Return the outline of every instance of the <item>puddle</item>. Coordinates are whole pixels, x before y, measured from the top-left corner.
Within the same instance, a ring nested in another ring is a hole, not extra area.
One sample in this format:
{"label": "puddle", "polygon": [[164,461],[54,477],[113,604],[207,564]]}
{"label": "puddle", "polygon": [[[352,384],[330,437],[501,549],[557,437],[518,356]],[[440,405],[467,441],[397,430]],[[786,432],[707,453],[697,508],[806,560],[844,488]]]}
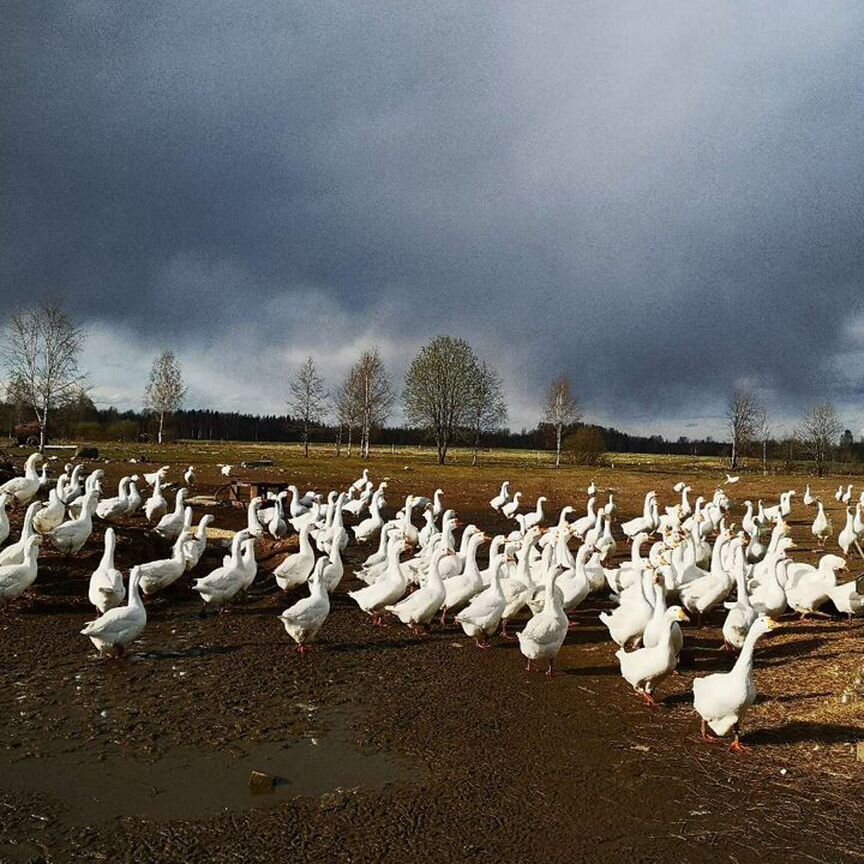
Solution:
{"label": "puddle", "polygon": [[[389,783],[411,782],[424,772],[406,760],[384,753],[362,752],[346,741],[338,728],[320,737],[297,739],[285,744],[231,745],[230,751],[204,751],[193,748],[175,748],[153,761],[131,759],[118,748],[96,753],[84,749],[12,761],[9,753],[0,754],[0,789],[45,794],[61,802],[73,822],[88,825],[123,816],[140,816],[159,821],[197,819],[232,811],[275,806],[295,796],[319,797],[339,789],[377,789]],[[248,785],[252,770],[278,777],[271,792],[253,792]]]}

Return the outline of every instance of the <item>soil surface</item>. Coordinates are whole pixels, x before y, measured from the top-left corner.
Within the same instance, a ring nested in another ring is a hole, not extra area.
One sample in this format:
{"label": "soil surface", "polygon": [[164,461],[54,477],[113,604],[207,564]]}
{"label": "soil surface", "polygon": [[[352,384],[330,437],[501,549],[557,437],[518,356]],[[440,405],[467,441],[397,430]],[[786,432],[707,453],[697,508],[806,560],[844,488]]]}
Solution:
{"label": "soil surface", "polygon": [[[744,742],[754,749],[742,757],[701,743],[689,691],[694,675],[729,668],[733,658],[720,651],[722,612],[701,627],[687,626],[680,674],[662,684],[658,709],[645,708],[619,675],[612,641],[596,616],[610,601],[592,596],[578,611],[553,678],[526,672],[517,645],[496,639],[491,650],[479,650],[451,623],[416,638],[396,621],[377,629],[344,593],[361,585],[349,573],[373,550],[352,544],[346,553],[346,573],[313,653],[299,657],[275,616],[304,592],[281,593],[269,573],[297,541],[259,543],[260,576],[247,597],[223,614],[202,618],[186,577],[149,605],[147,629],[124,660],[99,660],[80,629],[94,614],[86,599],[87,581],[101,554],[101,522],[83,551],[69,560],[45,550],[36,585],[0,617],[0,862],[45,862],[502,861],[852,862],[864,858],[861,794],[864,764],[855,760],[855,743],[863,736],[860,708],[840,706],[838,696],[861,660],[862,624],[839,619],[793,622],[764,639],[755,664],[760,700],[746,720]],[[510,527],[484,504],[497,490],[500,472],[447,476],[431,466],[392,479],[387,512],[394,512],[407,488],[428,494],[439,484],[464,522],[475,521],[490,534]],[[258,476],[326,489],[359,476],[359,463],[332,460],[258,472]],[[619,518],[634,516],[650,487],[672,504],[672,476],[596,474],[598,485],[619,488]],[[524,476],[527,498],[547,492],[554,517],[564,502],[583,508],[588,475],[570,471]],[[118,523],[118,567],[164,556],[168,548],[138,517]],[[210,507],[220,528],[242,528],[246,513],[224,505]],[[214,466],[200,469],[198,494],[211,494],[221,482]],[[277,777],[273,791],[254,794],[248,785],[254,770]],[[218,566],[225,547],[213,542],[194,575]],[[788,478],[759,479],[749,495],[787,487]],[[795,534],[806,541],[807,514],[799,503]],[[694,476],[693,486],[711,494],[716,479]],[[109,483],[132,466],[104,464]],[[373,477],[399,470],[372,462]],[[22,514],[12,514],[15,537]]]}

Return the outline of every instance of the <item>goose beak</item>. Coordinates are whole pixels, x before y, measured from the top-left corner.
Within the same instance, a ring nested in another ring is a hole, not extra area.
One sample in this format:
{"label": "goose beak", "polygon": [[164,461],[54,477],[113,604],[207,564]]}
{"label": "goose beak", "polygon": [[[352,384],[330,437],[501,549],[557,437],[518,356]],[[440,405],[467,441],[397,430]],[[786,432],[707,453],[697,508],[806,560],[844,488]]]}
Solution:
{"label": "goose beak", "polygon": [[677,620],[684,622],[689,621],[689,617],[683,609],[677,614]]}
{"label": "goose beak", "polygon": [[772,618],[767,618],[767,626],[769,630],[773,630],[777,629],[781,626],[780,622]]}

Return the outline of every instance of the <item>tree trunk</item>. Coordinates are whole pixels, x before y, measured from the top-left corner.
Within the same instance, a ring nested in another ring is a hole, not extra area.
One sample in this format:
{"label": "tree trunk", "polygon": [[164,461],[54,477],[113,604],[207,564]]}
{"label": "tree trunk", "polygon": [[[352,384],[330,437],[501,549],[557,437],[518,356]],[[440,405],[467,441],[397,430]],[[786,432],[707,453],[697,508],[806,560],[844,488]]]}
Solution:
{"label": "tree trunk", "polygon": [[445,464],[447,449],[446,445],[438,445],[438,464],[443,465]]}
{"label": "tree trunk", "polygon": [[556,461],[555,466],[556,468],[560,467],[561,444],[562,440],[562,427],[558,426],[556,429]]}
{"label": "tree trunk", "polygon": [[767,464],[767,439],[763,439],[762,455],[763,471],[763,475],[767,475],[768,471]]}
{"label": "tree trunk", "polygon": [[304,443],[304,457],[308,459],[309,451],[309,444],[308,427],[304,425],[303,437]]}
{"label": "tree trunk", "polygon": [[46,404],[40,415],[39,411],[35,411],[39,427],[39,452],[43,454],[47,441],[48,417],[49,408]]}
{"label": "tree trunk", "polygon": [[731,470],[735,470],[738,466],[737,441],[733,435],[730,463]]}
{"label": "tree trunk", "polygon": [[163,434],[164,416],[164,412],[160,412],[159,418],[158,437],[158,443],[160,446],[163,442]]}
{"label": "tree trunk", "polygon": [[341,454],[342,430],[342,426],[340,422],[337,428],[336,438],[335,442],[336,446],[336,457],[339,457]]}
{"label": "tree trunk", "polygon": [[350,458],[352,454],[352,436],[353,428],[350,422],[347,429],[347,456]]}

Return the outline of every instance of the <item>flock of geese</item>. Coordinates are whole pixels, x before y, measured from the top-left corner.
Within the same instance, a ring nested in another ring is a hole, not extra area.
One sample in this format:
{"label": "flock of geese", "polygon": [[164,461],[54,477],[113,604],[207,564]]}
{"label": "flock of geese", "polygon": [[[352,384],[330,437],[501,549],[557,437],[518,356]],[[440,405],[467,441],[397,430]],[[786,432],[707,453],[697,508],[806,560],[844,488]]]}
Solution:
{"label": "flock of geese", "polygon": [[[567,505],[550,526],[544,496],[537,499],[534,509],[522,510],[522,495],[504,482],[489,507],[514,523],[513,531],[491,537],[474,524],[462,525],[438,488],[431,497],[408,495],[395,517],[385,519],[387,479],[375,485],[367,471],[346,489],[323,495],[292,486],[270,498],[255,497],[248,506],[246,528],[237,532],[220,566],[191,583],[207,609],[221,610],[250,588],[257,576],[256,541],[266,533],[279,540],[296,531],[300,546],[272,571],[277,585],[287,593],[305,586],[309,591],[282,612],[279,619],[301,655],[309,650],[330,614],[330,596],[345,576],[342,554],[350,542],[376,544],[374,549],[352,575],[365,585],[346,594],[378,626],[390,615],[417,634],[448,614],[480,648],[488,648],[493,634],[517,640],[528,665],[546,660],[548,675],[572,625],[569,616],[590,594],[609,594],[614,606],[599,616],[616,645],[622,678],[651,706],[660,683],[676,669],[684,641],[683,621],[698,624],[715,609],[724,609],[723,647],[737,656],[729,671],[695,679],[692,696],[707,741],[732,734],[731,750],[741,753],[740,723],[756,695],[752,674],[755,644],[789,608],[801,615],[820,615],[828,602],[850,617],[864,612],[861,580],[837,581],[846,566],[846,558],[826,553],[816,566],[793,560],[788,521],[796,491],[784,491],[775,505],[747,501],[739,532],[726,522],[731,501],[722,487],[690,504],[691,486],[675,485],[676,503],[661,509],[656,491],[645,494],[641,516],[618,524],[613,493],[601,504],[595,483],[589,485],[584,515]],[[105,528],[102,559],[90,578],[88,598],[101,615],[81,630],[103,655],[119,656],[146,628],[147,614],[143,599],[161,592],[197,566],[206,548],[210,513],[193,526],[187,490],[195,484],[194,466],[186,471],[171,508],[165,496],[168,465],[148,474],[124,476],[114,497],[103,496],[104,471],[70,464],[52,486],[38,453],[28,457],[23,474],[0,486],[0,609],[25,592],[37,580],[39,549],[45,541],[67,557],[81,550],[91,536],[94,517],[109,523],[142,512],[156,534],[172,544],[171,556],[132,566],[127,584],[114,562],[117,524]],[[861,554],[863,494],[852,507],[852,486],[838,489],[836,499],[846,507],[846,523],[837,540],[845,556],[853,546]],[[834,532],[821,499],[806,486],[803,503],[816,508],[812,534],[823,547]],[[19,539],[9,544],[8,506],[27,506]],[[514,637],[507,631],[527,610],[531,615]],[[611,564],[622,543],[629,543],[629,558]],[[488,565],[478,564],[478,550],[489,542]],[[727,476],[727,487],[740,478]]]}

